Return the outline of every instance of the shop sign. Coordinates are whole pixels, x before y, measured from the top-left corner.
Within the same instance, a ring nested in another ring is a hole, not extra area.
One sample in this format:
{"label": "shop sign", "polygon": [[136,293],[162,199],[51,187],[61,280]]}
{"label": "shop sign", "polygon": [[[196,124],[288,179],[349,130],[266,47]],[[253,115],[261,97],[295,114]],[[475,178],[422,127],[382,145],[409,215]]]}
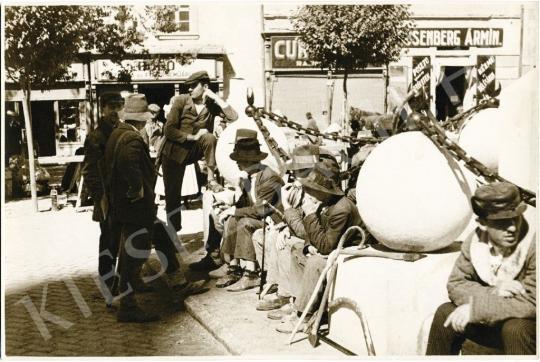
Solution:
{"label": "shop sign", "polygon": [[308,60],[307,52],[304,45],[300,40],[298,36],[271,36],[271,53],[272,68],[318,68],[317,64]]}
{"label": "shop sign", "polygon": [[412,84],[411,88],[416,91],[422,88],[426,89],[426,94],[430,93],[431,67],[430,60],[430,56],[416,56],[412,58]]}
{"label": "shop sign", "polygon": [[432,28],[418,28],[411,31],[408,42],[408,47],[498,47],[503,47],[503,28],[446,28],[442,29]]}
{"label": "shop sign", "polygon": [[495,77],[495,55],[488,56],[482,55],[477,55],[477,99],[480,100],[487,96],[490,96],[494,93],[496,80]]}
{"label": "shop sign", "polygon": [[[151,64],[148,59],[131,59],[121,61],[122,66],[132,70],[132,81],[151,80],[185,80],[195,71],[203,70],[207,71],[211,79],[216,79],[216,61],[212,59],[197,59],[191,63],[183,65],[174,59],[164,60],[162,67],[167,71],[161,71],[157,79],[150,70]],[[121,69],[119,65],[107,59],[97,61],[97,77],[99,81],[112,81]]]}

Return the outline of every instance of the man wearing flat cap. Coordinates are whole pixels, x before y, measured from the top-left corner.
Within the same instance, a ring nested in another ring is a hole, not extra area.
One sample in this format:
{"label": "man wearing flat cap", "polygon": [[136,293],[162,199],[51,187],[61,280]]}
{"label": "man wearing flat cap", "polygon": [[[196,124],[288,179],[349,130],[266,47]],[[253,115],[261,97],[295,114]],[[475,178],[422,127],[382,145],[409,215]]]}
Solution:
{"label": "man wearing flat cap", "polygon": [[499,182],[479,187],[471,200],[473,212],[477,215],[478,228],[464,241],[460,255],[449,278],[447,285],[450,301],[440,306],[435,314],[431,327],[426,355],[458,355],[466,338],[481,345],[502,350],[503,354],[516,355],[527,355],[536,354],[536,250],[534,225],[526,220],[524,213],[527,206],[522,200],[518,189],[515,185],[505,182]]}
{"label": "man wearing flat cap", "polygon": [[214,191],[220,191],[221,187],[214,178],[214,172],[216,168],[215,154],[216,142],[216,137],[212,134],[215,116],[219,116],[230,121],[236,120],[238,116],[235,110],[209,88],[210,79],[206,71],[199,71],[192,74],[186,81],[189,88],[189,94],[181,95],[173,98],[171,109],[167,116],[167,120],[164,129],[165,138],[161,153],[166,203],[166,209],[169,221],[177,231],[181,229],[181,214],[180,209],[182,184],[186,166],[195,162],[204,157],[207,165],[208,187]]}
{"label": "man wearing flat cap", "polygon": [[94,205],[93,209],[92,220],[100,223],[100,228],[98,266],[98,271],[100,278],[102,288],[108,288],[110,293],[113,279],[106,279],[106,275],[115,269],[117,255],[119,232],[118,228],[113,228],[107,214],[106,205],[103,200],[105,191],[104,186],[105,182],[104,177],[104,157],[107,141],[110,135],[118,123],[118,113],[123,107],[124,101],[119,92],[108,92],[102,94],[99,99],[101,116],[98,121],[98,126],[86,137],[84,145],[85,155],[83,163],[82,174],[86,185],[92,198]]}

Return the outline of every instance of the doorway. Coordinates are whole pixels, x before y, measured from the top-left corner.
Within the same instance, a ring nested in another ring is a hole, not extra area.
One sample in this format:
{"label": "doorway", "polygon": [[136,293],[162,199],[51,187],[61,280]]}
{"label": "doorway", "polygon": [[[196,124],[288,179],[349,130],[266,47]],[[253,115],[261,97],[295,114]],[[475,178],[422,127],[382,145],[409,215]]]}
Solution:
{"label": "doorway", "polygon": [[435,94],[436,117],[440,121],[445,121],[447,118],[452,117],[461,111],[463,106],[463,101],[466,89],[466,75],[467,71],[466,67],[460,66],[441,66],[441,76],[436,87]]}
{"label": "doorway", "polygon": [[34,143],[37,146],[35,150],[38,157],[49,156],[54,156],[56,153],[56,143],[55,120],[54,101],[32,101],[31,106],[32,128]]}
{"label": "doorway", "polygon": [[164,117],[163,105],[169,104],[170,99],[175,95],[174,88],[174,84],[138,84],[138,94],[145,94],[148,104],[157,104],[160,108],[160,112],[158,115],[158,120],[164,122],[165,118]]}

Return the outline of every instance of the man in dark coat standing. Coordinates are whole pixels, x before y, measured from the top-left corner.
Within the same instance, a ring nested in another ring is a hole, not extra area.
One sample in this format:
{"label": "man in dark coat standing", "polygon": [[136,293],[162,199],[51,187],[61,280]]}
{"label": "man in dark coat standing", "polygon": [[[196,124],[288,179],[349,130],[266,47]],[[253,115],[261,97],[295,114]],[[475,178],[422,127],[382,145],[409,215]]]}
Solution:
{"label": "man in dark coat standing", "polygon": [[181,229],[181,214],[180,209],[182,184],[186,166],[198,161],[204,156],[207,165],[208,187],[214,191],[221,191],[221,187],[214,178],[214,173],[216,166],[215,156],[216,138],[213,134],[214,120],[218,115],[230,121],[235,121],[238,117],[236,111],[209,88],[210,79],[206,71],[199,71],[192,74],[185,82],[189,87],[190,95],[182,95],[173,98],[171,110],[167,116],[167,120],[164,129],[165,138],[160,157],[161,156],[165,191],[166,207],[169,222],[177,231]]}
{"label": "man in dark coat standing", "polygon": [[149,111],[145,96],[141,94],[132,94],[127,97],[124,111],[120,112],[120,117],[124,119],[126,123],[119,123],[110,136],[106,146],[105,159],[107,167],[107,185],[109,185],[110,205],[110,215],[112,222],[119,225],[121,231],[120,242],[120,276],[119,291],[121,299],[117,317],[119,322],[145,322],[158,320],[160,316],[141,310],[136,302],[134,291],[144,288],[140,273],[142,265],[148,258],[151,248],[152,233],[157,211],[154,190],[156,179],[154,164],[150,157],[148,148],[140,134],[140,130],[144,127],[147,120],[151,119],[152,115]]}
{"label": "man in dark coat standing", "polygon": [[109,293],[103,293],[110,296],[111,290],[114,279],[109,277],[110,273],[114,271],[118,248],[118,242],[119,232],[118,228],[113,228],[107,216],[106,204],[103,202],[104,192],[104,159],[106,144],[109,137],[118,122],[118,113],[123,107],[124,101],[120,93],[105,93],[100,96],[101,117],[98,121],[98,127],[86,136],[84,147],[85,151],[85,155],[82,172],[86,186],[87,186],[94,204],[92,219],[100,224],[100,228],[98,270],[101,287],[109,289]]}

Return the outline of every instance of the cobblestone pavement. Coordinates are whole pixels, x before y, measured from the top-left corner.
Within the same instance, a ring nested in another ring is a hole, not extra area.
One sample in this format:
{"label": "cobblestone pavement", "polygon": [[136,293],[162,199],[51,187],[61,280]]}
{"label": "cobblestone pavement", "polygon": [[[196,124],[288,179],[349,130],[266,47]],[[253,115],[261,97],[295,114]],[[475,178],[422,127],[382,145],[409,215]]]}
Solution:
{"label": "cobblestone pavement", "polygon": [[[224,347],[184,310],[175,309],[168,303],[169,297],[159,281],[155,282],[160,292],[143,295],[139,300],[142,306],[155,311],[161,315],[162,321],[145,324],[117,324],[114,311],[106,307],[94,279],[97,274],[98,224],[91,221],[91,212],[76,213],[74,207],[66,207],[58,212],[48,211],[34,213],[30,200],[7,203],[3,211],[4,219],[2,240],[4,257],[6,356],[135,356],[165,356],[169,355],[192,356],[228,355]],[[200,243],[200,233],[184,239],[189,251]],[[186,211],[185,218],[191,220],[201,219],[197,211]],[[202,229],[198,220],[183,231],[188,233]],[[39,209],[48,209],[50,205],[49,199],[41,199]]]}

